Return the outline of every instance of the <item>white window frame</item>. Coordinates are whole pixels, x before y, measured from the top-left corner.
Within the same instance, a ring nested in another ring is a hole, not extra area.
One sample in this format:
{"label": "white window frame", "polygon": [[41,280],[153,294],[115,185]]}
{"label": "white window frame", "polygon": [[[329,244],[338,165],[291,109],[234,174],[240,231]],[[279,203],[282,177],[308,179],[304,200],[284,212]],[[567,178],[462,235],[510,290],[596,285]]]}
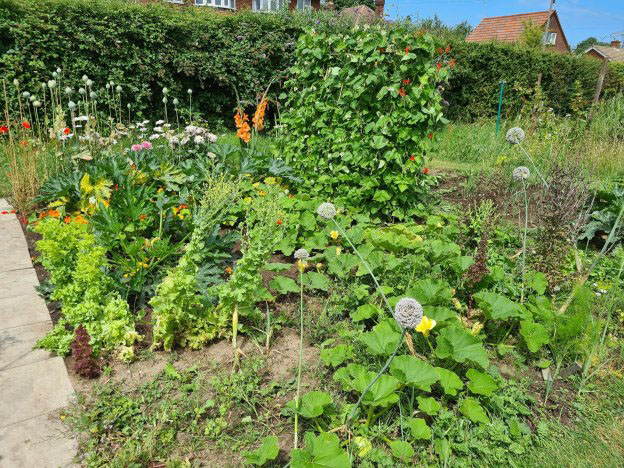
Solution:
{"label": "white window frame", "polygon": [[[252,0],[252,10],[256,12],[274,12],[278,11],[282,9],[288,9],[290,4],[290,0]],[[311,0],[297,0],[297,9],[305,11],[312,9]]]}
{"label": "white window frame", "polygon": [[557,36],[557,32],[548,32],[546,42],[547,45],[556,45]]}
{"label": "white window frame", "polygon": [[208,7],[228,9],[235,10],[236,8],[236,0],[194,0],[194,5],[201,7]]}
{"label": "white window frame", "polygon": [[174,4],[184,4],[184,1],[182,0],[165,0],[169,3]]}

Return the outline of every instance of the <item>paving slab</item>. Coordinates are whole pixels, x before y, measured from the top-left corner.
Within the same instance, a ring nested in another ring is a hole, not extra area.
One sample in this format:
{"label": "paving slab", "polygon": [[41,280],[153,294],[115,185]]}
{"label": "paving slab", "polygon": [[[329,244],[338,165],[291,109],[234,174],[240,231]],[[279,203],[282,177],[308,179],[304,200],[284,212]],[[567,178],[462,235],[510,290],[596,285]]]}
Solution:
{"label": "paving slab", "polygon": [[28,246],[24,236],[18,237],[13,237],[6,239],[0,243],[0,258],[2,258],[4,264],[7,253],[15,252],[24,253],[28,254]]}
{"label": "paving slab", "polygon": [[0,371],[52,358],[53,354],[47,351],[40,349],[33,349],[33,344],[48,333],[52,328],[52,321],[48,321],[0,330]]}
{"label": "paving slab", "polygon": [[[32,268],[27,268],[23,269],[6,271],[0,271],[0,298],[11,298],[11,297],[37,294],[34,288],[39,285],[39,282],[35,270]],[[0,324],[0,328],[2,328],[2,324]]]}
{"label": "paving slab", "polygon": [[4,198],[0,198],[0,211],[3,210],[9,210],[13,209],[9,202],[5,199]]}
{"label": "paving slab", "polygon": [[76,442],[65,436],[63,425],[56,415],[57,414],[44,414],[0,430],[0,467],[23,468],[53,468],[73,466],[71,462],[77,448]]}
{"label": "paving slab", "polygon": [[6,217],[4,221],[0,221],[0,239],[3,243],[10,238],[23,238],[23,232],[20,223],[16,218],[12,218],[7,215],[0,215],[0,220],[5,217]]}
{"label": "paving slab", "polygon": [[[27,249],[25,247],[13,250],[1,250],[0,256],[2,257],[0,265],[0,272],[12,271],[32,267],[32,263],[31,258]],[[8,239],[4,241],[7,244],[14,239]]]}
{"label": "paving slab", "polygon": [[60,356],[49,359],[1,371],[0,372],[0,389],[2,389],[2,398],[0,402],[0,429],[61,408],[71,403],[74,391],[69,380],[64,361]]}
{"label": "paving slab", "polygon": [[50,320],[50,316],[46,305],[42,298],[33,294],[30,295],[9,297],[0,299],[0,329],[12,328]]}

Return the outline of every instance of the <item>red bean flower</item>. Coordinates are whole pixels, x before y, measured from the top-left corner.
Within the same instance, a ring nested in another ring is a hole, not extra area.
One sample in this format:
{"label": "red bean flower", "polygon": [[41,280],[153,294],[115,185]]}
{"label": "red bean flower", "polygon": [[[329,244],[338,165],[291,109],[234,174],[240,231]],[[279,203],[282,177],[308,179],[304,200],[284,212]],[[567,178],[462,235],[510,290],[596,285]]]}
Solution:
{"label": "red bean flower", "polygon": [[8,133],[8,127],[5,125],[1,126],[0,127],[0,134],[4,134]]}
{"label": "red bean flower", "polygon": [[31,127],[30,123],[26,121],[22,122],[22,124],[23,128],[28,129],[32,128]]}

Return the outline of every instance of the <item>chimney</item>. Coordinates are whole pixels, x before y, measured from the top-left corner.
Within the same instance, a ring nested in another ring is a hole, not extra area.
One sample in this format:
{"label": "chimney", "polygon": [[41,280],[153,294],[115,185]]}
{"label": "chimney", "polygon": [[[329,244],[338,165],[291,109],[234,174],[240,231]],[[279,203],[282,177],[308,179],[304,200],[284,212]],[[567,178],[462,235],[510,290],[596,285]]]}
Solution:
{"label": "chimney", "polygon": [[384,16],[384,12],[385,0],[376,0],[375,3],[375,14],[379,17],[383,18]]}
{"label": "chimney", "polygon": [[621,48],[621,41],[617,40],[613,40],[610,45],[613,48],[617,48],[617,49]]}

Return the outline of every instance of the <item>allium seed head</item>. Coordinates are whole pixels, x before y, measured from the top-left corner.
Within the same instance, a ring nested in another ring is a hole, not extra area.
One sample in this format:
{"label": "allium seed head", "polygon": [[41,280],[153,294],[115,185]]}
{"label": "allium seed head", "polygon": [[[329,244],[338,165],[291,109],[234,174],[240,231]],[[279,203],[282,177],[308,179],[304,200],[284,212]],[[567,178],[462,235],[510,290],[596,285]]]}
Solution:
{"label": "allium seed head", "polygon": [[176,98],[174,98],[173,101],[172,100],[174,106],[177,106],[179,104],[179,100]]}
{"label": "allium seed head", "polygon": [[519,181],[525,180],[529,178],[530,176],[530,171],[527,167],[523,166],[522,166],[515,168],[513,171],[513,176],[514,180]]}
{"label": "allium seed head", "polygon": [[317,214],[323,218],[326,219],[333,219],[336,215],[336,210],[335,206],[331,203],[325,202],[320,205],[317,210]]}
{"label": "allium seed head", "polygon": [[26,92],[23,92],[22,96],[26,99],[28,99],[30,97],[30,93],[28,91],[24,91]]}
{"label": "allium seed head", "polygon": [[33,107],[37,108],[41,106],[41,102],[37,100],[36,99],[33,103]]}
{"label": "allium seed head", "polygon": [[93,85],[93,81],[89,79],[86,82],[86,86],[88,87],[92,87]]}
{"label": "allium seed head", "polygon": [[56,69],[56,71],[59,75],[62,71],[62,70],[60,67]]}
{"label": "allium seed head", "polygon": [[38,99],[36,97],[35,95],[31,95],[29,99],[30,99],[30,102],[33,102]]}
{"label": "allium seed head", "polygon": [[168,100],[166,96],[164,97],[163,97],[162,101],[165,105],[168,101]]}
{"label": "allium seed head", "polygon": [[79,92],[81,95],[85,95],[86,93],[86,92],[85,88],[81,88],[83,87],[79,88]]}
{"label": "allium seed head", "polygon": [[90,97],[91,99],[95,99],[97,96],[96,92],[95,91],[91,91],[90,93]]}
{"label": "allium seed head", "polygon": [[513,145],[522,143],[523,140],[524,142],[525,136],[525,132],[519,127],[514,127],[509,130],[506,135],[506,139],[509,143]]}
{"label": "allium seed head", "polygon": [[68,106],[70,110],[74,110],[76,108],[76,104],[72,101],[69,101]]}
{"label": "allium seed head", "polygon": [[65,90],[66,95],[71,95],[73,91],[72,90],[70,87],[66,87]]}
{"label": "allium seed head", "polygon": [[190,96],[193,92],[192,89],[189,88],[187,91],[187,92]]}
{"label": "allium seed head", "polygon": [[107,83],[105,86],[105,87],[107,90],[110,89],[110,83]]}
{"label": "allium seed head", "polygon": [[56,87],[56,81],[54,80],[49,80],[47,84],[48,88],[53,89]]}
{"label": "allium seed head", "polygon": [[419,302],[412,298],[403,298],[395,305],[394,317],[396,321],[402,329],[412,329],[418,326],[422,320],[423,314],[423,308]]}
{"label": "allium seed head", "polygon": [[169,91],[167,87],[165,87],[162,89],[162,93],[165,95],[167,95]]}
{"label": "allium seed head", "polygon": [[13,85],[16,86],[20,85],[19,84],[19,80],[15,79],[13,81]]}
{"label": "allium seed head", "polygon": [[56,71],[52,73],[53,78],[57,78],[58,77],[58,73]]}
{"label": "allium seed head", "polygon": [[122,88],[119,84],[116,88],[116,90],[119,94],[120,92],[121,94]]}
{"label": "allium seed head", "polygon": [[309,253],[306,249],[302,248],[301,248],[296,251],[295,250],[294,257],[295,259],[304,260],[310,257]]}
{"label": "allium seed head", "polygon": [[88,76],[87,75],[83,75],[82,77],[82,81],[85,82],[88,80]]}

